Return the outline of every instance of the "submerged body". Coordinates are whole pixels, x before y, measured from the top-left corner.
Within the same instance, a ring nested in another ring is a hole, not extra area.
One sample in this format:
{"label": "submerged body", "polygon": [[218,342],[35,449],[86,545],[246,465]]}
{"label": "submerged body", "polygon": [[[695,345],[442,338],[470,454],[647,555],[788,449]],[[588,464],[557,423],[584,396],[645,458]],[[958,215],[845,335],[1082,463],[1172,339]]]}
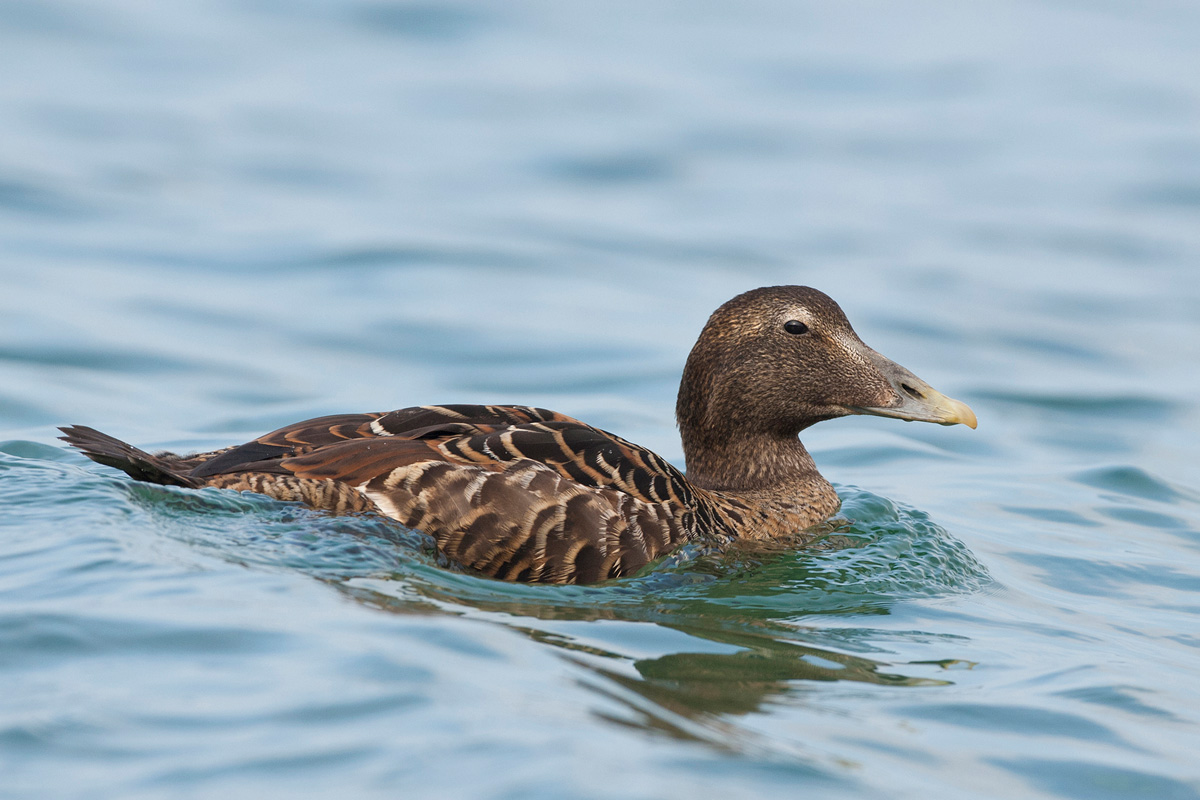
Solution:
{"label": "submerged body", "polygon": [[584,583],[628,575],[687,541],[778,538],[813,526],[837,511],[839,500],[799,440],[798,433],[815,422],[849,414],[870,414],[975,427],[974,413],[862,344],[833,300],[808,287],[772,287],[746,292],[715,311],[688,358],[676,408],[688,467],[686,475],[649,450],[555,412],[522,406],[422,406],[385,413],[337,415],[295,423],[240,446],[191,456],[153,455],[82,425],[63,429],[64,439],[92,458],[141,480],[170,485],[252,491],[338,513],[378,512],[432,536],[443,553],[456,562],[503,580]]}

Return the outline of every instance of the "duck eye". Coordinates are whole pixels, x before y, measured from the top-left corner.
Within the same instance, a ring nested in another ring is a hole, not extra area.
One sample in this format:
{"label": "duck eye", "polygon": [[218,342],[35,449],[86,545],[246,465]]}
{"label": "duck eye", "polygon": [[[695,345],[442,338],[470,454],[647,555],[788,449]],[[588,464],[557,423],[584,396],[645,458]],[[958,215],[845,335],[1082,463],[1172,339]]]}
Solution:
{"label": "duck eye", "polygon": [[795,335],[801,335],[807,333],[809,330],[808,326],[803,322],[796,320],[789,320],[784,324],[784,329],[787,333]]}

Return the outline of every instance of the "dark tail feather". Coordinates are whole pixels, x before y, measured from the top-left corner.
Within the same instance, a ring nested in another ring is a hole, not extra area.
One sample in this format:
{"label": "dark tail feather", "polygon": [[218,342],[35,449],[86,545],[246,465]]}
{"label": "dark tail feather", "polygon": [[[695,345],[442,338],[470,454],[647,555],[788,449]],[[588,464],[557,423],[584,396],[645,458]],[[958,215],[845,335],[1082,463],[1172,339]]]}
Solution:
{"label": "dark tail feather", "polygon": [[58,438],[82,451],[89,458],[101,464],[121,470],[135,479],[157,484],[190,487],[198,487],[199,483],[186,476],[167,459],[152,455],[120,440],[89,427],[77,425],[59,428],[65,435]]}

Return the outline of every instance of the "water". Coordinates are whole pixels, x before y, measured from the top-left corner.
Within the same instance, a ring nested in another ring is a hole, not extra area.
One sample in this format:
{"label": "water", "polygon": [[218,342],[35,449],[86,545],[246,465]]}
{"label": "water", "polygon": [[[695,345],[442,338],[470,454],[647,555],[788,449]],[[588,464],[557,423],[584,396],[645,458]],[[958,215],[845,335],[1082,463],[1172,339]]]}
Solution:
{"label": "water", "polygon": [[[1200,697],[1195,688],[1200,629],[1200,278],[1200,9],[1187,2],[815,3],[417,3],[317,0],[9,2],[0,5],[0,738],[0,796],[16,798],[287,797],[857,797],[1200,798]],[[334,518],[257,497],[137,486],[57,444],[54,425],[86,423],[150,448],[218,447],[307,416],[436,402],[527,402],[578,416],[682,461],[671,412],[682,360],[709,312],[740,290],[776,283],[812,284],[838,298],[865,341],[978,411],[979,431],[858,418],[817,425],[804,439],[846,504],[829,549],[684,553],[645,575],[599,587],[508,586],[442,568],[423,538],[371,518]]]}

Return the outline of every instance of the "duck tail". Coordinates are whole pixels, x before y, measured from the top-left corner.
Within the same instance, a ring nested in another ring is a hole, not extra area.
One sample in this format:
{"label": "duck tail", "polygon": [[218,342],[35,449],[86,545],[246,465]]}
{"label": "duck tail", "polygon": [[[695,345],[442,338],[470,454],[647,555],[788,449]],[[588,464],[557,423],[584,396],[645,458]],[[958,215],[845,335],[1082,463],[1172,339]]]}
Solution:
{"label": "duck tail", "polygon": [[201,485],[186,475],[179,465],[173,464],[171,458],[153,455],[113,437],[86,426],[77,425],[58,428],[64,435],[59,438],[81,451],[89,458],[101,464],[119,469],[135,479],[152,483],[195,488]]}

